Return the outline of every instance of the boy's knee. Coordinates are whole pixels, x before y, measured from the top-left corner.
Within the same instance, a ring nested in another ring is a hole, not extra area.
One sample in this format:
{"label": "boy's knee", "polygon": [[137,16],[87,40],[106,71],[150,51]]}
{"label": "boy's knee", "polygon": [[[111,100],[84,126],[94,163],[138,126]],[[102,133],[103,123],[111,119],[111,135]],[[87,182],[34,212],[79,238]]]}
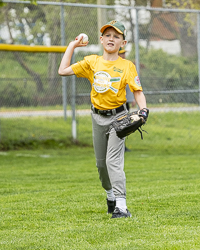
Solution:
{"label": "boy's knee", "polygon": [[99,174],[99,178],[102,184],[102,186],[105,190],[109,190],[112,189],[111,182],[110,184],[110,179],[108,173],[106,164],[106,160],[105,159],[103,160],[98,160],[96,161],[96,165],[98,169]]}

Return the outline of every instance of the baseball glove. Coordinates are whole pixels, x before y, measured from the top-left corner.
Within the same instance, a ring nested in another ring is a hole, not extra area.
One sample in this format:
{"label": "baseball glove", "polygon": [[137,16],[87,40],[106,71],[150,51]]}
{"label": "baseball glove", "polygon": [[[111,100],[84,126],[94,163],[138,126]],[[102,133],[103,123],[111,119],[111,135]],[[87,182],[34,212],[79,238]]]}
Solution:
{"label": "baseball glove", "polygon": [[145,124],[147,119],[149,110],[147,108],[144,112],[144,110],[141,110],[129,113],[119,118],[112,122],[110,129],[114,128],[118,137],[122,139],[123,138],[133,133],[137,130],[139,131],[141,135],[141,139],[143,139],[143,135],[142,133],[143,131],[147,133],[146,131],[141,128],[141,126]]}

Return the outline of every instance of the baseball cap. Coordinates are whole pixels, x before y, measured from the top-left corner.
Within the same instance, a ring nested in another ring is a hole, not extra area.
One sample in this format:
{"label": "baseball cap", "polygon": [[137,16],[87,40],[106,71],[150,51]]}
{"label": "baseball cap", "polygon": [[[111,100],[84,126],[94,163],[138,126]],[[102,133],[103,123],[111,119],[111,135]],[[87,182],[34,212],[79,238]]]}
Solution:
{"label": "baseball cap", "polygon": [[126,34],[126,30],[125,27],[121,22],[113,20],[113,21],[108,22],[108,23],[101,27],[100,31],[103,35],[103,31],[104,32],[106,28],[111,27],[115,29],[118,33],[122,34],[124,39],[125,39]]}
{"label": "baseball cap", "polygon": [[126,51],[124,47],[120,47],[119,52],[117,53],[122,54],[126,52]]}

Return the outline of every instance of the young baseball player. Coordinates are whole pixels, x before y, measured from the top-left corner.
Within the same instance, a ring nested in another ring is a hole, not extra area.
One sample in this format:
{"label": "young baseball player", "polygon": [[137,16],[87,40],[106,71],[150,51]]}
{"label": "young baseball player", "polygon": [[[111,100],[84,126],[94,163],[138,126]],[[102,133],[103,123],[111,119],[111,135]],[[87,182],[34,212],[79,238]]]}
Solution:
{"label": "young baseball player", "polygon": [[111,123],[117,118],[127,113],[126,104],[126,85],[128,84],[143,115],[147,120],[148,114],[148,110],[146,107],[146,101],[134,64],[131,62],[118,56],[118,52],[120,48],[125,46],[127,42],[125,39],[126,33],[124,25],[118,21],[112,21],[101,27],[100,32],[101,32],[100,41],[103,46],[103,56],[94,55],[86,56],[83,60],[72,65],[70,64],[73,52],[76,47],[86,46],[88,42],[83,45],[81,36],[70,42],[62,59],[58,72],[61,76],[67,76],[75,74],[78,77],[85,77],[91,82],[91,112],[93,132],[93,142],[96,160],[100,181],[107,194],[107,199],[108,213],[112,213],[112,218],[131,217],[131,214],[127,208],[126,201],[126,179],[124,171],[124,146],[125,138],[121,139],[117,136],[114,128],[108,133]]}

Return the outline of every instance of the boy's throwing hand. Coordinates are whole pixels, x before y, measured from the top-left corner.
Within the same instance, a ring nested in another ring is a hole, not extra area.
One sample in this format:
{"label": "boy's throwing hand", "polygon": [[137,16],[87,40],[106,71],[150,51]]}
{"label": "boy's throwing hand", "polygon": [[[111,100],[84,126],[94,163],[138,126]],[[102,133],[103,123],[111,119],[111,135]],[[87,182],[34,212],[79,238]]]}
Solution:
{"label": "boy's throwing hand", "polygon": [[74,39],[76,40],[74,42],[73,40],[75,47],[80,47],[87,46],[89,42],[90,41],[86,41],[88,40],[87,37],[84,36],[88,36],[82,33]]}

